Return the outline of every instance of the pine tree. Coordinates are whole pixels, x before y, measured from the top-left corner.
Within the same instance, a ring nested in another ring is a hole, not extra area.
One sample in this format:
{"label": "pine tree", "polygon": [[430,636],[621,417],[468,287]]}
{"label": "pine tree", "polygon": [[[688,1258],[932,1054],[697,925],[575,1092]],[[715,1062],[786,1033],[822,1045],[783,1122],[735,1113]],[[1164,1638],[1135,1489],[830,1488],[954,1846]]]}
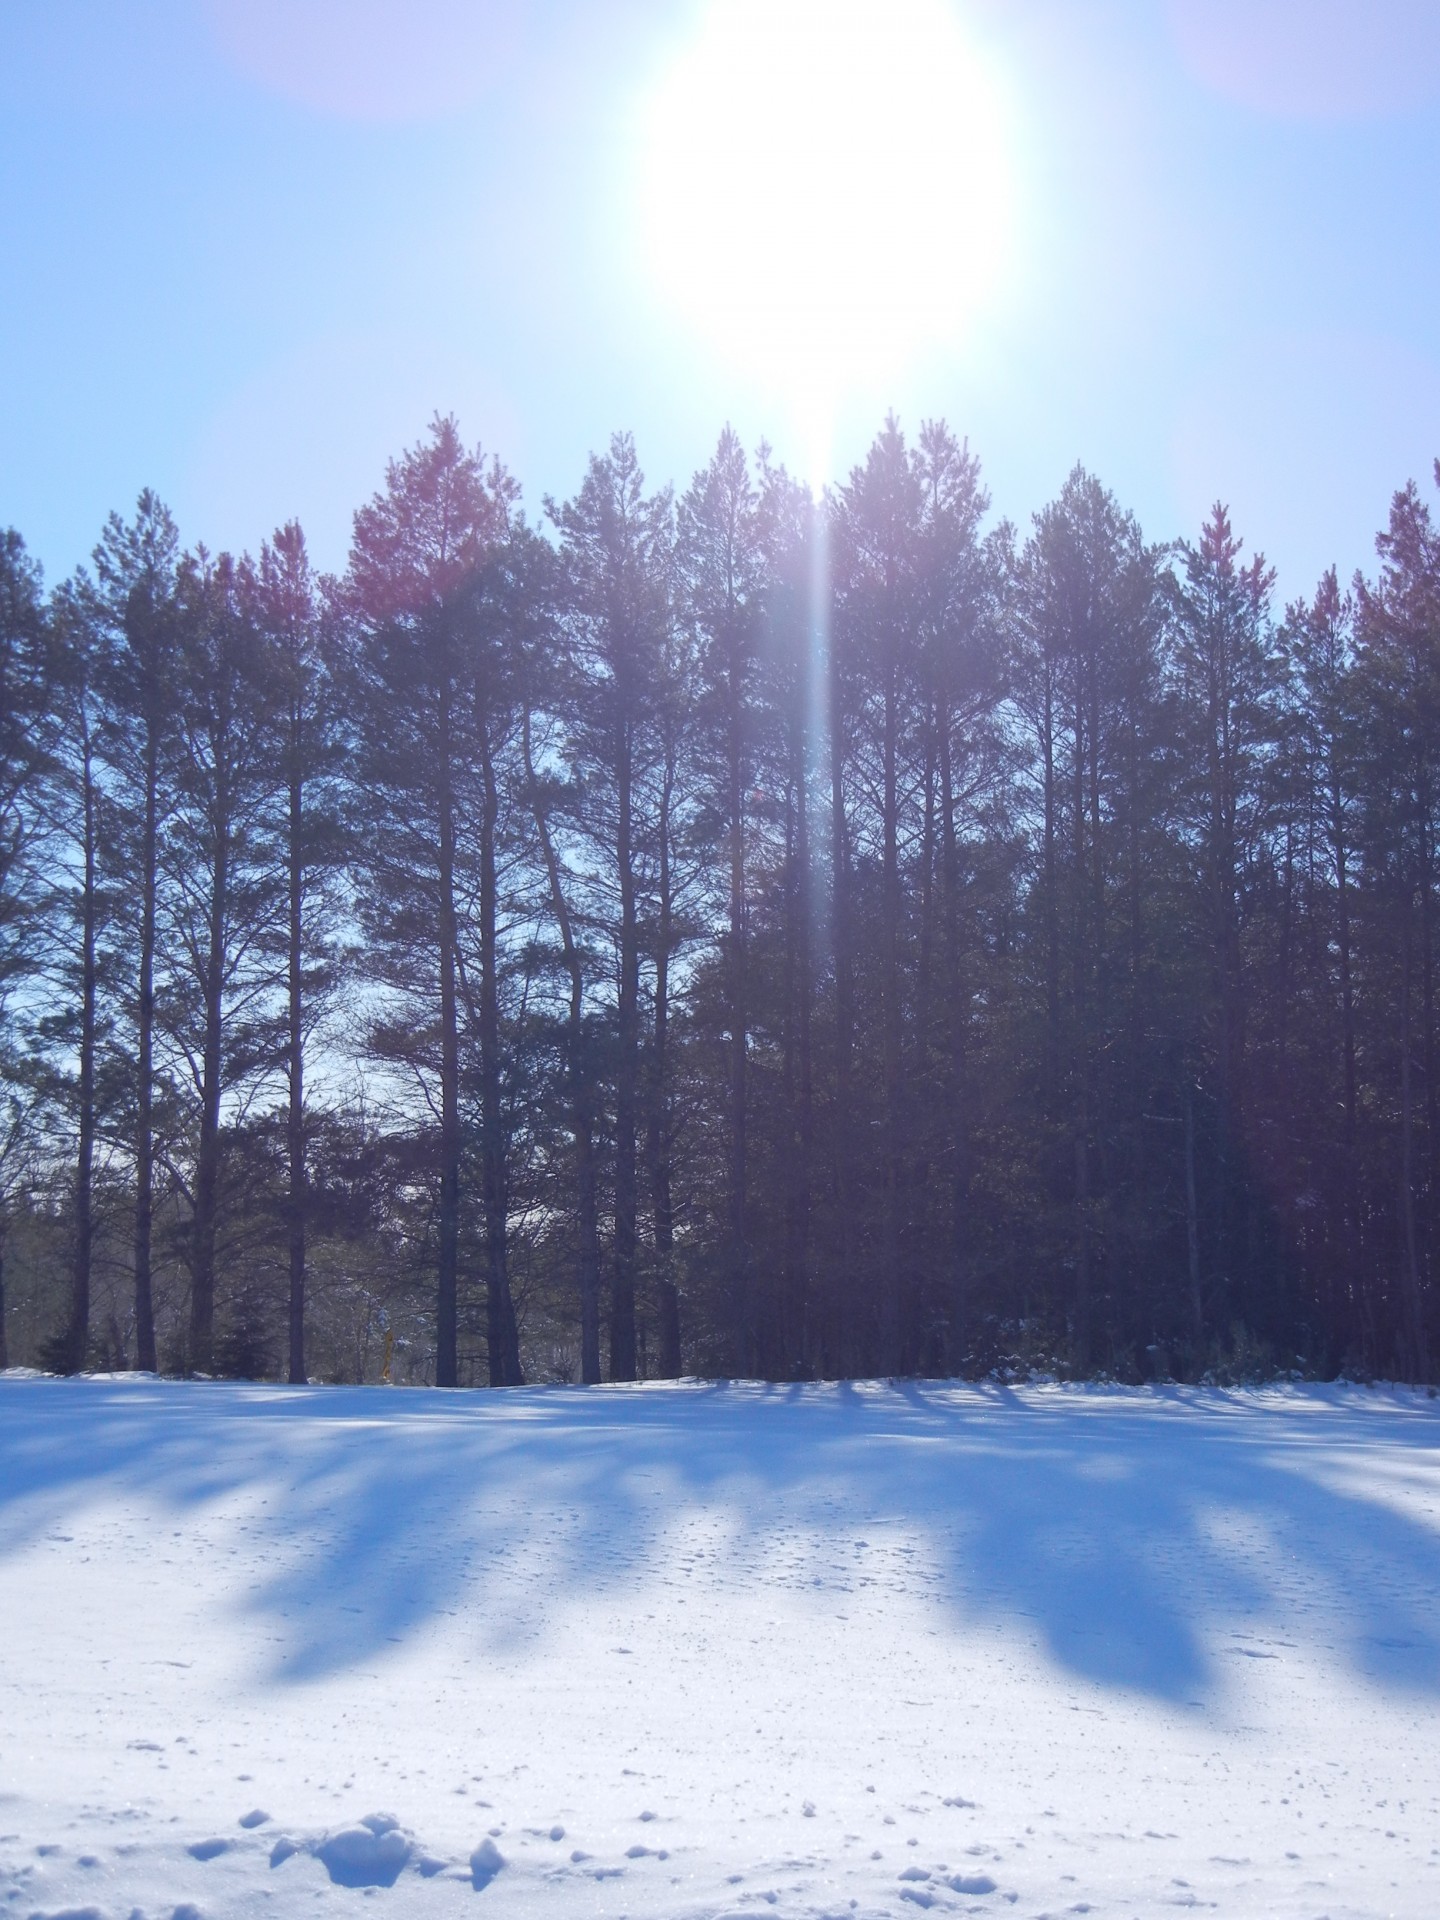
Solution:
{"label": "pine tree", "polygon": [[[1374,1093],[1391,1119],[1392,1146],[1378,1189],[1396,1194],[1399,1235],[1376,1237],[1386,1252],[1376,1286],[1395,1363],[1406,1378],[1428,1378],[1431,1350],[1426,1279],[1440,1140],[1440,1088],[1436,1087],[1435,889],[1440,808],[1440,541],[1429,509],[1413,483],[1394,496],[1387,529],[1376,541],[1382,569],[1374,584],[1361,583],[1358,610],[1359,663],[1357,680],[1365,764],[1359,808],[1368,891],[1374,997],[1383,1012],[1373,1044],[1385,1077]],[[1380,1198],[1381,1218],[1391,1211]]]}
{"label": "pine tree", "polygon": [[[518,489],[501,466],[463,448],[454,418],[436,419],[426,440],[389,465],[385,490],[357,513],[344,599],[351,630],[352,706],[358,746],[357,793],[361,803],[360,906],[369,976],[386,996],[386,1011],[371,1026],[371,1046],[378,1057],[410,1074],[423,1102],[437,1117],[436,1381],[445,1387],[458,1384],[458,1316],[462,1170],[460,936],[463,865],[474,853],[464,838],[478,753],[475,737],[476,662],[466,608],[476,577],[510,530]],[[507,1355],[494,1353],[491,1366],[510,1364]]]}
{"label": "pine tree", "polygon": [[700,749],[708,825],[723,859],[716,863],[715,890],[723,889],[724,1016],[729,1069],[726,1255],[737,1339],[736,1368],[742,1375],[760,1372],[761,1339],[755,1295],[756,1269],[748,1229],[748,1161],[750,1016],[748,1002],[749,884],[747,869],[747,801],[755,786],[759,751],[757,701],[759,655],[765,617],[765,560],[760,500],[738,437],[727,427],[708,467],[698,474],[680,504],[678,520],[679,570],[686,614],[696,630],[701,701]]}
{"label": "pine tree", "polygon": [[632,439],[617,434],[606,456],[592,456],[583,485],[573,501],[552,509],[561,537],[567,637],[577,683],[569,751],[584,798],[583,829],[592,849],[593,917],[613,940],[615,958],[614,1207],[609,1367],[614,1380],[634,1379],[638,1364],[636,1313],[638,1190],[637,1161],[641,1084],[640,1013],[641,914],[645,889],[643,850],[650,823],[642,816],[646,784],[657,759],[654,704],[671,607],[673,512],[669,492],[648,496]]}
{"label": "pine tree", "polygon": [[1209,1051],[1215,1074],[1217,1216],[1215,1261],[1220,1288],[1235,1285],[1242,1296],[1253,1291],[1257,1224],[1252,1215],[1245,1142],[1250,1113],[1248,999],[1244,946],[1245,875],[1276,797],[1270,770],[1278,731],[1275,708],[1282,657],[1269,620],[1274,575],[1261,554],[1242,562],[1243,543],[1233,533],[1226,509],[1217,503],[1196,545],[1181,545],[1184,572],[1175,589],[1174,661],[1182,729],[1181,744],[1189,776],[1190,822],[1204,884],[1206,941],[1211,973]]}
{"label": "pine tree", "polygon": [[15,1004],[36,966],[43,929],[40,911],[42,884],[40,857],[50,822],[43,790],[53,768],[55,659],[44,605],[42,572],[15,529],[0,529],[0,1368],[7,1364],[4,1274],[5,1238],[15,1197],[25,1182],[38,1100],[32,1066],[18,1040]]}
{"label": "pine tree", "polygon": [[278,704],[285,692],[259,623],[254,569],[223,554],[213,562],[203,551],[187,557],[180,568],[176,610],[178,709],[173,744],[173,803],[161,837],[160,858],[164,881],[164,1015],[167,1040],[194,1099],[194,1160],[191,1184],[190,1308],[186,1362],[195,1371],[209,1373],[215,1366],[216,1280],[226,1099],[271,1065],[266,999],[273,976],[264,951],[282,896],[282,857],[275,830],[281,767],[274,749]]}
{"label": "pine tree", "polygon": [[295,1385],[307,1380],[306,1331],[308,1194],[305,1074],[307,1047],[339,984],[339,881],[352,848],[343,785],[348,743],[341,710],[335,646],[299,524],[291,521],[262,547],[254,591],[254,615],[266,640],[270,669],[277,677],[277,771],[283,792],[284,930],[283,953],[286,1107],[288,1303],[288,1378]]}
{"label": "pine tree", "polygon": [[50,608],[56,655],[55,714],[61,731],[50,788],[57,852],[46,908],[51,1013],[40,1023],[47,1051],[61,1062],[56,1078],[62,1103],[74,1118],[75,1164],[72,1192],[73,1238],[68,1319],[46,1357],[61,1371],[74,1372],[85,1365],[89,1346],[94,1240],[94,1171],[102,1102],[99,1084],[99,1052],[110,1023],[101,1002],[101,934],[115,904],[104,816],[108,807],[103,787],[103,741],[109,725],[100,694],[104,671],[104,635],[95,619],[90,584],[82,577],[56,594]]}
{"label": "pine tree", "polygon": [[170,802],[166,771],[175,727],[177,531],[168,510],[148,489],[140,495],[132,522],[111,514],[94,554],[96,597],[94,611],[106,644],[103,696],[116,721],[105,737],[118,814],[121,887],[130,904],[135,979],[130,1011],[135,1047],[133,1261],[137,1367],[153,1371],[157,1365],[153,1288],[156,1044],[155,979],[160,879],[159,848]]}

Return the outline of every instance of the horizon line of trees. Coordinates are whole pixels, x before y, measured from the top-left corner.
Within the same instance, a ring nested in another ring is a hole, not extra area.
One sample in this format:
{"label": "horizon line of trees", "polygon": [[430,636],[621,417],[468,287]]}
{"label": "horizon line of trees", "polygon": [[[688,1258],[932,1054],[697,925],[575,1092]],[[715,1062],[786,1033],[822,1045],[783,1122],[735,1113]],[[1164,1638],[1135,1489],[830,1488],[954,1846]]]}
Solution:
{"label": "horizon line of trees", "polygon": [[1216,506],[1194,540],[1159,544],[1080,466],[1026,532],[996,520],[970,447],[937,421],[908,441],[892,417],[849,478],[819,499],[728,430],[684,493],[650,488],[623,433],[534,527],[511,475],[440,416],[357,514],[346,572],[319,578],[294,522],[248,557],[187,548],[154,494],[106,522],[90,566],[48,591],[18,532],[0,532],[0,1363],[464,1384],[742,1374],[778,1380],[1050,1368],[1137,1380],[1295,1369],[1435,1378],[1440,1207],[1440,536],[1414,483],[1395,493],[1372,579],[1324,574],[1312,598],[1276,607],[1273,572]]}

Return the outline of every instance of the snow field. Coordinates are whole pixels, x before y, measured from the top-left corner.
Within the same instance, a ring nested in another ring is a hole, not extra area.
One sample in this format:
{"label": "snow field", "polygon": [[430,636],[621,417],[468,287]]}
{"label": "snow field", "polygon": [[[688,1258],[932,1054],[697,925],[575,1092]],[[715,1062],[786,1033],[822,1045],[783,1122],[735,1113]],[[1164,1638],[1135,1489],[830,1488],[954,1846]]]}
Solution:
{"label": "snow field", "polygon": [[900,1385],[542,1389],[486,1394],[0,1378],[0,1914],[194,1920],[265,1914],[554,1915],[670,1920],[727,1915],[1155,1915],[1192,1907],[1234,1917],[1440,1914],[1440,1402],[1401,1390],[1143,1391]]}

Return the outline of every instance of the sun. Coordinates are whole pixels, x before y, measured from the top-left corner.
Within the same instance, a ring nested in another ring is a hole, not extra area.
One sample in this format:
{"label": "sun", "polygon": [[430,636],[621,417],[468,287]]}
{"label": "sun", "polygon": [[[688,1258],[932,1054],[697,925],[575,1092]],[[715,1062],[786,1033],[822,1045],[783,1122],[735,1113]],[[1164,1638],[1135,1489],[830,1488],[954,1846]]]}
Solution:
{"label": "sun", "polygon": [[1010,119],[1001,82],[966,34],[949,0],[712,0],[645,103],[640,154],[640,239],[646,266],[662,297],[725,361],[811,410],[832,406],[849,388],[881,386],[924,350],[958,344],[1006,275],[1015,218]]}

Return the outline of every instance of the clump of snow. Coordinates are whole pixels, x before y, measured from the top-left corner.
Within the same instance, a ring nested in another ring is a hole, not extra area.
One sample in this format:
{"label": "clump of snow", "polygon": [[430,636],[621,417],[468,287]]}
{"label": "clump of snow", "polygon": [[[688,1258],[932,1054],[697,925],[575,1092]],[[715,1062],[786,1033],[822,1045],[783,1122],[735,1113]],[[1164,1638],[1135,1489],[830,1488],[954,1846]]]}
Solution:
{"label": "clump of snow", "polygon": [[986,1873],[968,1875],[958,1874],[950,1877],[947,1883],[954,1892],[967,1895],[982,1896],[994,1892],[997,1887],[996,1881]]}
{"label": "clump of snow", "polygon": [[333,1883],[350,1888],[392,1887],[411,1857],[412,1843],[393,1816],[372,1814],[363,1818],[360,1824],[342,1829],[327,1836],[313,1847],[314,1854],[325,1866]]}
{"label": "clump of snow", "polygon": [[505,1860],[492,1838],[488,1836],[481,1840],[470,1856],[470,1870],[472,1883],[476,1891],[483,1890],[506,1865]]}

